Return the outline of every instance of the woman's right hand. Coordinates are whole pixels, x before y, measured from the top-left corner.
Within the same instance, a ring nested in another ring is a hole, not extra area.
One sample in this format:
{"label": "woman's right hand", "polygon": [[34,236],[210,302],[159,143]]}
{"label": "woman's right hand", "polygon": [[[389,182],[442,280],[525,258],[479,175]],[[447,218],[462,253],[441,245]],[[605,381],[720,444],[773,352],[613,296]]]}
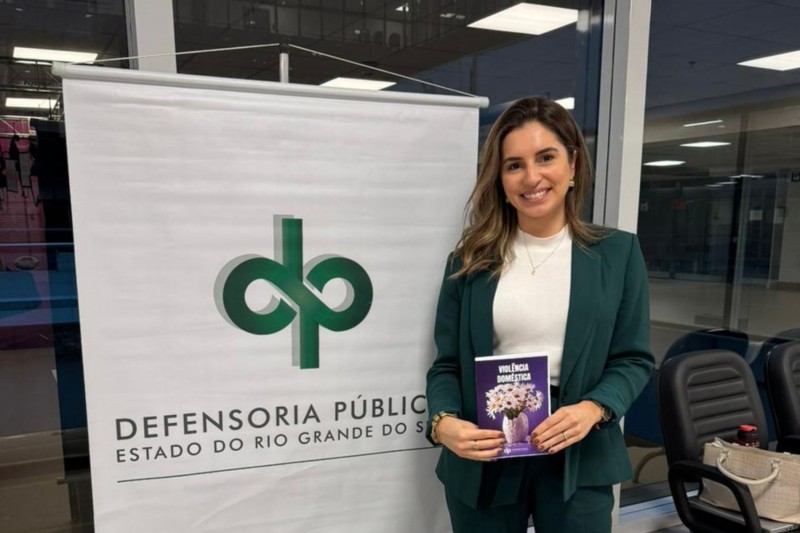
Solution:
{"label": "woman's right hand", "polygon": [[500,452],[505,441],[502,431],[480,429],[473,423],[450,416],[441,419],[438,423],[436,429],[437,437],[441,443],[458,456],[467,459],[481,461],[490,461],[495,459]]}

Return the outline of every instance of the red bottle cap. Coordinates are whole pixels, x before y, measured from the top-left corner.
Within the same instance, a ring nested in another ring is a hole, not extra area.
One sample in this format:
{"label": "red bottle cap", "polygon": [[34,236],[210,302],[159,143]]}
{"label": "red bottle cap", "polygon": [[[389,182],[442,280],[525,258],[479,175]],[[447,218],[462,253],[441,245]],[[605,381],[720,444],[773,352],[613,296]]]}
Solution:
{"label": "red bottle cap", "polygon": [[751,425],[744,424],[739,426],[739,430],[745,432],[752,432],[757,431],[757,427],[752,425]]}

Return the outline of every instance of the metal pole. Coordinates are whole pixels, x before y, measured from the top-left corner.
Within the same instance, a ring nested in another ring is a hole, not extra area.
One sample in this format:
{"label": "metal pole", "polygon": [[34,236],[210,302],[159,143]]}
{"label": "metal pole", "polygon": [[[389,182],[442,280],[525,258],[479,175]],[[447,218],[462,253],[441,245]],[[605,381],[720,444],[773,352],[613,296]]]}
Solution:
{"label": "metal pole", "polygon": [[[748,153],[749,112],[743,112],[740,121],[740,128],[737,146],[737,154],[736,173],[741,176],[739,190],[733,194],[739,194],[738,213],[734,212],[733,216],[736,226],[732,226],[731,244],[730,248],[733,261],[733,267],[730,271],[726,286],[724,313],[724,319],[729,329],[743,330],[747,329],[746,319],[747,313],[742,318],[742,294],[747,241],[751,194],[751,178],[742,175],[749,170],[747,158]],[[737,199],[734,195],[734,207]]]}
{"label": "metal pole", "polygon": [[279,48],[279,81],[282,83],[289,83],[289,47],[286,43],[282,42]]}

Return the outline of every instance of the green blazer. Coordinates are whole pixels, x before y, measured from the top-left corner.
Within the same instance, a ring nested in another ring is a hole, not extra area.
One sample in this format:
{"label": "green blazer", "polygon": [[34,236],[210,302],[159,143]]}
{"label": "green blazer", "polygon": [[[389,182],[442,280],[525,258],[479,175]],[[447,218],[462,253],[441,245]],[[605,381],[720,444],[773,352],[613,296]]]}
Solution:
{"label": "green blazer", "polygon": [[[615,484],[631,477],[632,472],[619,421],[653,374],[654,361],[649,344],[649,305],[647,273],[636,235],[610,229],[607,236],[585,250],[573,243],[569,308],[561,370],[560,397],[553,399],[554,406],[574,404],[584,400],[594,400],[610,408],[615,413],[611,421],[590,432],[585,439],[565,449],[563,497],[565,501],[580,487]],[[458,261],[448,261],[438,302],[434,333],[437,355],[427,374],[427,396],[429,415],[427,434],[430,440],[430,421],[437,412],[449,412],[473,423],[477,421],[474,357],[493,355],[493,302],[498,280],[483,272],[455,279],[449,277],[459,266]],[[448,491],[472,507],[477,507],[481,481],[485,475],[499,479],[494,496],[489,504],[493,506],[511,504],[517,500],[523,471],[521,461],[514,459],[487,463],[462,459],[443,446],[436,472]]]}

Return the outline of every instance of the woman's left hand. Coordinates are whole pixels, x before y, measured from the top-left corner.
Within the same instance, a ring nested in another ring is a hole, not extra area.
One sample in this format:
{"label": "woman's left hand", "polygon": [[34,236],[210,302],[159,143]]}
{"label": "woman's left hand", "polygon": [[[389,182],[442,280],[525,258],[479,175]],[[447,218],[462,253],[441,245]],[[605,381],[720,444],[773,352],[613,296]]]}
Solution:
{"label": "woman's left hand", "polygon": [[602,418],[602,409],[592,401],[583,401],[577,404],[562,407],[542,422],[531,432],[530,439],[531,444],[542,450],[551,454],[556,453],[582,440]]}

